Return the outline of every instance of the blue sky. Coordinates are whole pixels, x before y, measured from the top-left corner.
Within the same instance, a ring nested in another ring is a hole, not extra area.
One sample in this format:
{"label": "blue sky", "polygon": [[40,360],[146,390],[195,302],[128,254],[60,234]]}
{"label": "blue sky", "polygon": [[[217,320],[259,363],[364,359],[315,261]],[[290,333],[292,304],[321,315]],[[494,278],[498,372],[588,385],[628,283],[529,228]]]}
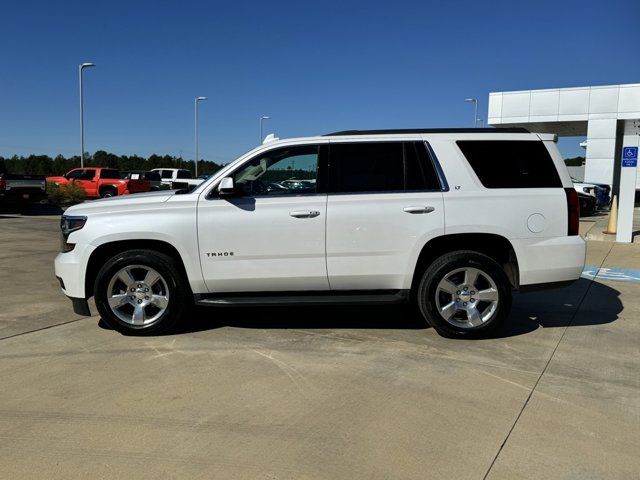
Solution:
{"label": "blue sky", "polygon": [[[258,116],[271,115],[264,129],[281,137],[321,134],[342,129],[468,126],[472,123],[472,105],[462,102],[465,97],[480,98],[480,112],[485,118],[488,94],[494,91],[640,82],[637,42],[640,25],[640,1],[440,2],[365,1],[317,2],[134,2],[18,2],[5,0],[2,5],[0,56],[0,155],[24,154],[77,155],[79,148],[77,64],[90,60],[98,66],[85,72],[85,145],[87,152],[102,149],[122,154],[170,154],[193,158],[193,97],[201,94],[210,97],[200,108],[200,151],[203,158],[225,163],[258,144]],[[560,143],[566,156],[583,152],[573,139]]]}

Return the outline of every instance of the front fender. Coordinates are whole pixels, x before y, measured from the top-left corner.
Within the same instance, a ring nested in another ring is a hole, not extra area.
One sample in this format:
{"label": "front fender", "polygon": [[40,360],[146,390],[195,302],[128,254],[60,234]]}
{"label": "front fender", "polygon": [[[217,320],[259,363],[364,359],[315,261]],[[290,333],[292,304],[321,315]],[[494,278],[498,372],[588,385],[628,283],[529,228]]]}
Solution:
{"label": "front fender", "polygon": [[[88,244],[94,249],[110,243],[125,241],[160,241],[171,245],[179,254],[183,263],[192,289],[194,293],[202,293],[206,292],[201,270],[197,238],[195,202],[175,202],[156,205],[152,208],[137,207],[133,204],[126,209],[115,209],[111,211],[89,214],[87,223],[84,228],[70,235],[69,242],[79,244]],[[110,202],[104,203],[106,209]]]}

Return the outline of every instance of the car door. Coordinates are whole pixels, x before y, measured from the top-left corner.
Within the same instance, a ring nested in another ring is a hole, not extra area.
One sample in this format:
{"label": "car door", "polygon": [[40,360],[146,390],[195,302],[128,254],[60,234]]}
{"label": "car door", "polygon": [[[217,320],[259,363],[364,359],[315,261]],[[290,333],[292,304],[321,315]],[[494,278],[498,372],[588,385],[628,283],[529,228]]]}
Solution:
{"label": "car door", "polygon": [[325,229],[327,197],[318,174],[321,169],[322,158],[326,158],[326,147],[315,144],[281,147],[269,150],[244,162],[228,175],[234,179],[237,194],[231,197],[220,197],[215,186],[212,191],[203,193],[198,203],[198,236],[202,269],[205,282],[210,292],[305,291],[324,291],[329,290],[325,257]]}
{"label": "car door", "polygon": [[81,173],[76,179],[75,182],[83,188],[86,193],[88,197],[98,197],[97,180],[96,169],[83,169]]}
{"label": "car door", "polygon": [[397,290],[410,288],[414,266],[420,251],[429,239],[444,233],[444,213],[442,187],[435,166],[423,141],[408,142],[366,141],[336,143],[332,140],[329,150],[329,175],[327,213],[327,268],[331,290]]}

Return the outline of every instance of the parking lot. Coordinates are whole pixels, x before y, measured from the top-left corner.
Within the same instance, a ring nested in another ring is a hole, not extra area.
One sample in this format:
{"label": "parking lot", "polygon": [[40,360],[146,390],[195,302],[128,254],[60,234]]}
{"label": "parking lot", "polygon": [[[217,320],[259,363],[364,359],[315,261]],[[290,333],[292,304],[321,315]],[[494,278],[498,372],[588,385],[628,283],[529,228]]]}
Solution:
{"label": "parking lot", "polygon": [[59,216],[51,215],[0,215],[0,385],[0,478],[102,478],[391,479],[637,478],[640,462],[640,283],[597,275],[599,266],[640,270],[640,245],[589,242],[587,264],[597,270],[568,288],[516,296],[508,328],[492,339],[465,341],[444,339],[425,325],[410,307],[305,307],[196,310],[177,333],[153,338],[126,337],[103,327],[98,317],[76,317],[53,276],[53,259],[57,252]]}

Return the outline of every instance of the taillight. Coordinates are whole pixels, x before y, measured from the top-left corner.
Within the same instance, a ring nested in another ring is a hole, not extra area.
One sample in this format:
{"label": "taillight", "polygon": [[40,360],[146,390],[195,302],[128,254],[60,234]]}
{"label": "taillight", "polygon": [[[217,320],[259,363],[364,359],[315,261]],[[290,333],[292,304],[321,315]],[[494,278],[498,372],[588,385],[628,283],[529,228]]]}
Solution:
{"label": "taillight", "polygon": [[574,236],[579,234],[579,224],[580,210],[578,194],[574,188],[564,188],[565,192],[567,201],[568,221],[568,236]]}
{"label": "taillight", "polygon": [[0,190],[5,190],[6,186],[6,180],[4,178],[0,178]]}

